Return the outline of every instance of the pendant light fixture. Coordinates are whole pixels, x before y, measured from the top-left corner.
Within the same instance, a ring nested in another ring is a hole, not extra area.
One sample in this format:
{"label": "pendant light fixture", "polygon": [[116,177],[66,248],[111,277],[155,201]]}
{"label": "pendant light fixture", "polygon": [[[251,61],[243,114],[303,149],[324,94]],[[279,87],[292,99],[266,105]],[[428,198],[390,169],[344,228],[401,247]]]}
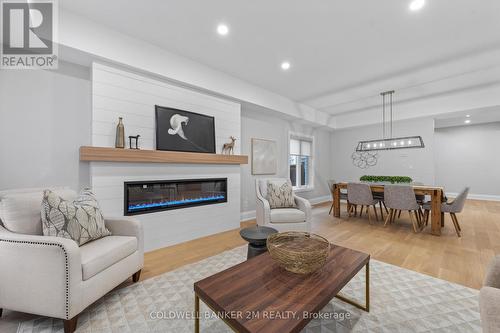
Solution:
{"label": "pendant light fixture", "polygon": [[[413,148],[424,148],[425,146],[421,136],[415,136],[399,137],[393,138],[393,95],[395,91],[393,90],[381,93],[382,99],[382,109],[383,115],[382,119],[383,127],[383,138],[378,140],[373,140],[359,141],[355,151],[359,152],[364,152],[384,150],[404,149]],[[386,108],[386,100],[388,99],[389,108]],[[390,114],[386,117],[387,112]],[[390,119],[386,122],[386,118]]]}

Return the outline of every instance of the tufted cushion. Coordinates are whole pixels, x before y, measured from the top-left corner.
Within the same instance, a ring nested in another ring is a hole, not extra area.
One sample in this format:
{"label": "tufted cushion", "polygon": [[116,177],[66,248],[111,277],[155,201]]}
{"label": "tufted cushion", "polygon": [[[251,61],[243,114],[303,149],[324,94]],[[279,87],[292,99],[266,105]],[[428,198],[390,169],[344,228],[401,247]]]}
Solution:
{"label": "tufted cushion", "polygon": [[295,207],[295,201],[293,195],[293,191],[292,186],[290,181],[278,181],[280,182],[272,181],[267,181],[267,199],[270,205],[270,209],[279,208],[286,208]]}
{"label": "tufted cushion", "polygon": [[82,266],[82,276],[83,280],[87,280],[92,277],[103,271],[114,264],[132,254],[138,249],[136,237],[122,236],[109,236],[88,243],[80,247]]}
{"label": "tufted cushion", "polygon": [[94,195],[89,189],[84,189],[74,201],[65,200],[54,192],[49,190],[44,191],[41,214],[43,233],[46,236],[54,236],[72,239],[80,246],[90,241],[98,239],[112,234],[106,228],[100,208]]}
{"label": "tufted cushion", "polygon": [[[30,189],[10,190],[0,192],[0,218],[5,228],[10,231],[16,233],[35,235],[42,235],[42,230],[40,208],[43,196],[43,189]],[[68,200],[73,200],[78,195],[75,191],[63,188],[52,189],[58,195]]]}
{"label": "tufted cushion", "polygon": [[306,216],[305,212],[295,208],[282,208],[276,209],[271,210],[270,217],[271,223],[302,223],[306,221]]}

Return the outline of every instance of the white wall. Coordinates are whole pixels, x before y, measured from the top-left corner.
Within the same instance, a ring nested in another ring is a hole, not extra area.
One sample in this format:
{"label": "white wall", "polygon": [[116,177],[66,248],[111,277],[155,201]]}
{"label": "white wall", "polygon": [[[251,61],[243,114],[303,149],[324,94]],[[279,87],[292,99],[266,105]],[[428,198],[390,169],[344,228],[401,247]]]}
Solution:
{"label": "white wall", "polygon": [[[452,127],[436,129],[434,141],[434,161],[436,172],[436,179],[437,183],[444,186],[447,192],[456,193],[460,191],[466,186],[470,186],[471,197],[488,199],[500,199],[500,174],[499,170],[500,164],[500,121],[486,124]],[[488,196],[497,196],[494,198]]]}
{"label": "white wall", "polygon": [[426,146],[424,149],[412,149],[380,151],[377,165],[366,169],[362,169],[358,168],[352,164],[351,156],[360,140],[380,139],[382,136],[382,124],[336,130],[332,136],[332,166],[334,179],[341,181],[358,181],[360,176],[367,174],[370,175],[389,175],[410,176],[416,181],[428,184],[434,184],[435,178],[433,158],[433,143],[434,121],[432,118],[420,118],[418,119],[395,122],[393,125],[393,137],[420,135],[423,139]]}
{"label": "white wall", "polygon": [[[253,217],[255,213],[255,178],[282,177],[289,178],[288,161],[288,136],[290,131],[312,136],[314,136],[315,143],[313,160],[314,174],[314,190],[299,193],[300,196],[310,199],[319,199],[329,195],[327,183],[331,173],[330,156],[331,151],[330,147],[331,139],[330,141],[331,132],[319,129],[315,129],[307,125],[301,124],[292,120],[288,120],[246,109],[244,104],[242,110],[242,124],[241,135],[242,139],[240,143],[242,154],[249,155],[249,164],[241,167],[241,183],[242,199],[241,203],[242,217],[247,218]],[[253,176],[251,173],[251,138],[257,138],[273,140],[277,142],[278,160],[277,171],[277,175]]]}
{"label": "white wall", "polygon": [[27,187],[43,187],[51,185],[68,186],[76,189],[89,184],[88,167],[79,162],[78,146],[90,144],[91,92],[90,71],[84,67],[60,62],[58,71],[31,70],[0,70],[0,189]]}

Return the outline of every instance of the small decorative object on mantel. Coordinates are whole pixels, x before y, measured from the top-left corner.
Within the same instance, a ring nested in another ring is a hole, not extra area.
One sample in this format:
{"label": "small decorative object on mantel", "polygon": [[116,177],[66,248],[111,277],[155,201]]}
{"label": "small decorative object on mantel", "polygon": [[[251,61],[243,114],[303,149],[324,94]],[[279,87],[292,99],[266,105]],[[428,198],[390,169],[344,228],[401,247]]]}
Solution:
{"label": "small decorative object on mantel", "polygon": [[135,135],[137,136],[129,136],[129,148],[132,149],[139,149],[138,142],[140,135]]}
{"label": "small decorative object on mantel", "polygon": [[234,149],[236,138],[232,136],[230,136],[231,143],[224,143],[223,146],[222,150],[222,154],[234,154]]}
{"label": "small decorative object on mantel", "polygon": [[123,118],[119,116],[119,121],[116,130],[115,148],[125,148],[125,132],[123,122]]}
{"label": "small decorative object on mantel", "polygon": [[285,232],[269,235],[267,241],[267,247],[271,257],[283,268],[290,272],[300,274],[310,274],[320,269],[325,264],[330,252],[330,244],[328,240],[318,235],[306,232]]}

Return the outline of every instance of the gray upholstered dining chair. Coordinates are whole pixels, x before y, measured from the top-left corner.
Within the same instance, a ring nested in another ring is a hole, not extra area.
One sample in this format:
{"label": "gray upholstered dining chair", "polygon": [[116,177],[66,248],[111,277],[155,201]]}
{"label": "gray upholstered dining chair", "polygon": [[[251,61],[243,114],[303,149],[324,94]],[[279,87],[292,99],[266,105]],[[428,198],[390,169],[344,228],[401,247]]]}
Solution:
{"label": "gray upholstered dining chair", "polygon": [[[336,183],[336,181],[332,179],[330,180],[328,180],[328,186],[331,194],[332,200],[332,204],[329,211],[329,215],[331,214],[334,207],[335,195],[334,190],[334,186]],[[347,201],[348,199],[347,194],[346,192],[341,190],[340,193],[340,200],[343,200]]]}
{"label": "gray upholstered dining chair", "polygon": [[421,222],[420,206],[417,202],[413,188],[411,186],[403,185],[386,185],[384,188],[384,198],[386,206],[389,208],[389,213],[385,221],[384,226],[395,221],[397,211],[408,211],[413,227],[415,234],[421,229],[422,221]]}
{"label": "gray upholstered dining chair", "polygon": [[[460,213],[463,209],[469,192],[469,187],[467,187],[451,202],[445,202],[441,204],[441,212],[450,214],[453,223],[458,237],[461,237],[461,228],[457,218],[456,213]],[[430,213],[431,208],[431,204],[432,203],[428,202],[423,205],[424,213],[424,218],[427,226]]]}
{"label": "gray upholstered dining chair", "polygon": [[360,216],[362,216],[363,209],[366,205],[366,211],[371,224],[371,216],[370,207],[374,206],[373,207],[375,214],[376,220],[378,220],[378,216],[376,208],[376,204],[381,200],[374,198],[372,193],[371,188],[368,184],[358,183],[347,183],[348,208],[348,216],[350,217],[355,205],[360,205],[361,207]]}

